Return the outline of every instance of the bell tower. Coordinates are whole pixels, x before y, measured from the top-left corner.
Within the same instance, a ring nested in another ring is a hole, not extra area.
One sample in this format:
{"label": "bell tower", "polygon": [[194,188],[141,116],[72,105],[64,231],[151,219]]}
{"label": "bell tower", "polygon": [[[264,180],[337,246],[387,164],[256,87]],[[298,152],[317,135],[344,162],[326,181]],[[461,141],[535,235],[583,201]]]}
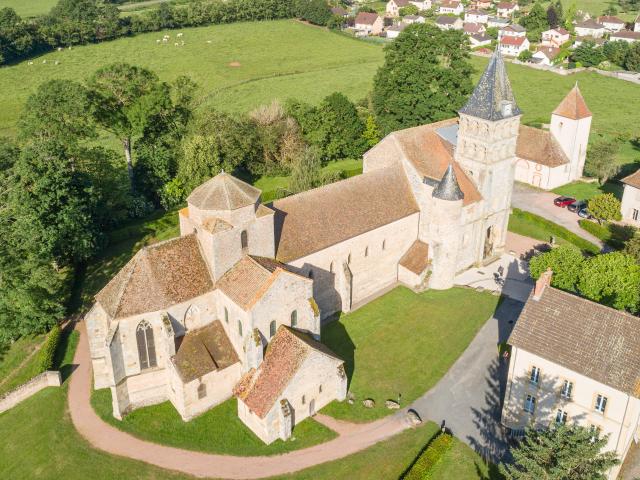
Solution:
{"label": "bell tower", "polygon": [[516,155],[516,146],[520,122],[521,112],[515,101],[504,63],[499,50],[496,49],[467,103],[461,110],[455,159],[469,174],[483,197],[481,217],[482,221],[482,231],[478,233],[482,239],[478,247],[476,262],[481,264],[501,254],[504,249],[514,178]]}

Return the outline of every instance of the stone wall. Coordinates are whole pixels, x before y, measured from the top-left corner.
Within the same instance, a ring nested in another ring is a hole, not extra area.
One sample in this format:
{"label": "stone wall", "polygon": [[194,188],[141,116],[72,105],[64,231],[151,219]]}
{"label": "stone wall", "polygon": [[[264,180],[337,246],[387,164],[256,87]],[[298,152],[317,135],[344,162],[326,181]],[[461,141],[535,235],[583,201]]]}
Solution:
{"label": "stone wall", "polygon": [[42,373],[32,378],[32,379],[0,397],[0,413],[9,409],[43,389],[50,386],[61,386],[61,376],[59,371],[46,371]]}

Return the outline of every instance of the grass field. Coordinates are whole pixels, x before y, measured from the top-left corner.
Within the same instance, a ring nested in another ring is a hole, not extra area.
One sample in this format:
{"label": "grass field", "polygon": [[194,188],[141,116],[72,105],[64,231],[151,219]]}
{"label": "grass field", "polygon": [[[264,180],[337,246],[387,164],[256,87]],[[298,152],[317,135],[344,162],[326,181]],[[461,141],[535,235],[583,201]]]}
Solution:
{"label": "grass field", "polygon": [[45,340],[45,335],[36,335],[23,337],[12,344],[8,350],[0,354],[0,396],[27,381],[39,373],[39,357],[37,351]]}
{"label": "grass field", "polygon": [[10,7],[14,9],[19,16],[24,17],[29,17],[46,14],[57,4],[57,0],[0,0],[0,8]]}
{"label": "grass field", "polygon": [[588,183],[577,181],[552,190],[560,195],[570,196],[580,200],[590,200],[593,196],[604,193],[613,193],[618,199],[622,199],[623,185],[617,182],[608,182],[601,186],[597,183]]}
{"label": "grass field", "polygon": [[[499,297],[462,288],[455,288],[445,291],[427,291],[418,295],[405,287],[399,287],[350,314],[342,315],[340,319],[326,325],[322,331],[322,341],[345,360],[347,374],[350,380],[349,389],[357,398],[352,406],[345,402],[335,402],[324,408],[323,413],[342,419],[357,421],[368,421],[392,413],[383,405],[386,399],[397,399],[401,393],[401,405],[407,405],[434,385],[449,369],[494,311]],[[376,401],[375,408],[365,409],[360,401],[370,397]]]}

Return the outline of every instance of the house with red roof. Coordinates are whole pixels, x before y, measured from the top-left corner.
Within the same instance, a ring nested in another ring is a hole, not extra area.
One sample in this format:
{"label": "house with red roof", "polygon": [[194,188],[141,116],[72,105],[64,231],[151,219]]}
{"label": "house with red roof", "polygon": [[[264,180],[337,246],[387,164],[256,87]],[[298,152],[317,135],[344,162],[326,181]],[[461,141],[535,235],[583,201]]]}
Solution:
{"label": "house with red roof", "polygon": [[506,56],[516,57],[524,51],[529,49],[530,43],[526,36],[518,37],[504,35],[499,42],[499,47],[502,54]]}
{"label": "house with red roof", "polygon": [[365,36],[370,35],[378,35],[383,32],[384,23],[382,17],[375,13],[365,12],[359,12],[355,18],[354,27],[356,34]]}

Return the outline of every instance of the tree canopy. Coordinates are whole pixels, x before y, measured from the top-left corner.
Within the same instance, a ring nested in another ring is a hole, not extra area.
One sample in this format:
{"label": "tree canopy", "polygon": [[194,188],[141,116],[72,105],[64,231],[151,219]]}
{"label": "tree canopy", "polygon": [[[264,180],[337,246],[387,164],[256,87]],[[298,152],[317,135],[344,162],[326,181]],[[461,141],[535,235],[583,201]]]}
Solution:
{"label": "tree canopy", "polygon": [[568,291],[574,291],[582,270],[584,259],[582,252],[577,248],[571,245],[562,245],[547,252],[533,257],[530,262],[530,272],[532,277],[536,279],[549,268],[553,271],[552,282],[552,286]]}
{"label": "tree canopy", "polygon": [[588,201],[588,210],[596,219],[605,221],[614,220],[621,220],[621,202],[611,193],[604,193],[595,196]]}
{"label": "tree canopy", "polygon": [[637,263],[635,258],[622,252],[611,252],[586,259],[583,265],[578,287],[581,294],[592,300],[612,307],[621,310],[625,309],[634,312],[638,311],[640,303],[640,267]]}

